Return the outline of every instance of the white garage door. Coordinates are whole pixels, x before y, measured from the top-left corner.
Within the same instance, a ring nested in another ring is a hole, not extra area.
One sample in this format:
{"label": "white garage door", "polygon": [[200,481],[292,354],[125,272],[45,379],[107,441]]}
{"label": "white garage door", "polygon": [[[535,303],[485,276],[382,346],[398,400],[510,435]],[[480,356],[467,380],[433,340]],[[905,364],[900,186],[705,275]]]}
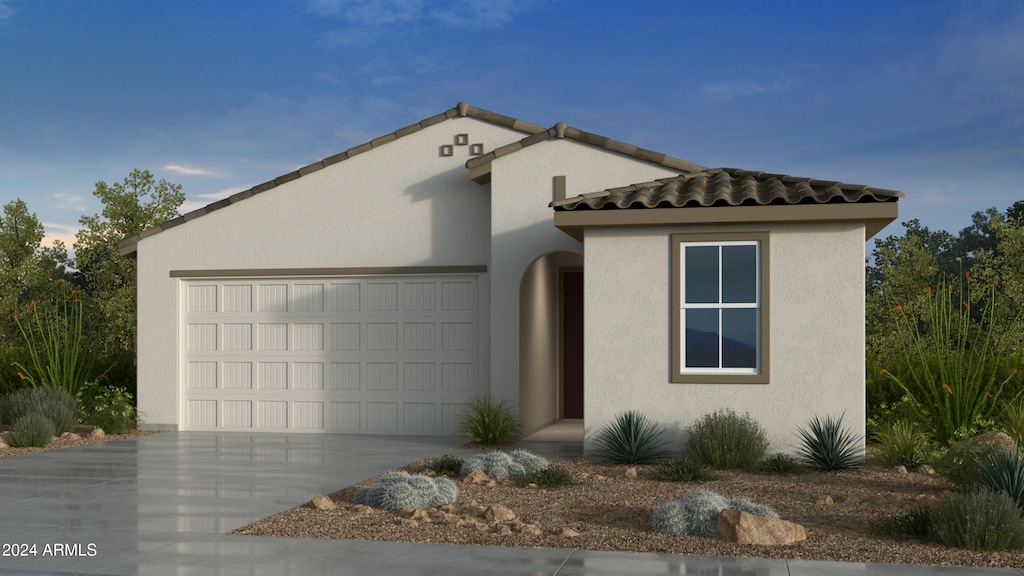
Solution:
{"label": "white garage door", "polygon": [[354,433],[451,434],[459,408],[478,391],[477,276],[378,276],[363,277],[182,280],[182,411],[183,428],[191,430],[323,431]]}

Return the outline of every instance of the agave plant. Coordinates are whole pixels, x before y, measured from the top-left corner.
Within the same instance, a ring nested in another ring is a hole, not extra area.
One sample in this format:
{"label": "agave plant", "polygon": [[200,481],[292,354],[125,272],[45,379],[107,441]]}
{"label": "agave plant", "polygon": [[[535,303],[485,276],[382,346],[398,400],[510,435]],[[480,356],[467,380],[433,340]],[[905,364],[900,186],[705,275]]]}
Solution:
{"label": "agave plant", "polygon": [[814,417],[809,424],[809,430],[801,428],[798,432],[803,444],[798,451],[798,458],[813,469],[835,473],[841,470],[857,468],[863,465],[863,458],[861,440],[842,428],[842,414],[837,420],[827,415],[824,420]]}
{"label": "agave plant", "polygon": [[983,486],[993,491],[1006,493],[1019,507],[1024,508],[1024,459],[1020,455],[1019,445],[1015,445],[1013,450],[998,446],[993,446],[983,459],[979,460],[977,481]]}
{"label": "agave plant", "polygon": [[668,443],[664,436],[663,430],[638,411],[629,411],[618,416],[614,422],[604,427],[598,434],[595,440],[597,455],[621,464],[641,464],[664,458],[669,455],[666,447]]}

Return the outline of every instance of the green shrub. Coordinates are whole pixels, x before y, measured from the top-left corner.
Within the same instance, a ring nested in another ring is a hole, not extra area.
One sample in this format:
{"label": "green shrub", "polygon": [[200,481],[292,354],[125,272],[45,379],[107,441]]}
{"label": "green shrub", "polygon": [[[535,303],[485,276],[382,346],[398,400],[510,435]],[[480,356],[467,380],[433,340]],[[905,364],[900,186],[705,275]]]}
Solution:
{"label": "green shrub", "polygon": [[929,438],[927,433],[916,421],[900,419],[880,428],[875,434],[875,440],[880,444],[881,450],[880,456],[882,463],[888,466],[904,466],[908,468],[916,468],[930,459]]}
{"label": "green shrub", "polygon": [[691,457],[685,457],[660,462],[653,468],[652,475],[659,480],[671,482],[700,482],[718,480],[721,476]]}
{"label": "green shrub", "polygon": [[465,459],[449,454],[427,460],[418,470],[429,470],[439,475],[452,476],[458,476]]}
{"label": "green shrub", "polygon": [[1016,401],[1008,403],[1000,414],[997,420],[997,427],[1013,439],[1019,445],[1024,445],[1024,399],[1019,399]]}
{"label": "green shrub", "polygon": [[1005,493],[1015,502],[1018,507],[1024,509],[1024,459],[1021,455],[1019,445],[1015,445],[1013,449],[1008,450],[1000,447],[992,447],[982,460],[978,461],[977,480],[982,486],[992,491]]}
{"label": "green shrub", "polygon": [[457,487],[451,480],[442,477],[432,478],[421,475],[413,475],[400,471],[391,471],[384,474],[371,486],[358,489],[352,497],[356,503],[394,511],[404,508],[429,508],[454,503],[457,497]]}
{"label": "green shrub", "polygon": [[49,305],[32,301],[24,312],[14,316],[24,340],[27,357],[26,362],[19,361],[15,363],[23,377],[34,385],[65,390],[75,398],[83,384],[92,376],[95,359],[84,337],[84,324],[83,301],[75,296],[75,291],[71,289],[70,294],[62,295],[61,302]]}
{"label": "green shrub", "polygon": [[693,535],[711,538],[717,537],[717,518],[723,509],[733,509],[768,518],[778,518],[778,514],[771,508],[742,499],[728,499],[711,491],[699,490],[688,493],[681,501],[668,503],[656,509],[652,515],[652,529],[656,532],[675,535]]}
{"label": "green shrub", "polygon": [[717,469],[750,469],[765,455],[769,444],[766,432],[762,426],[747,414],[741,416],[731,409],[725,409],[703,415],[693,426],[690,435],[687,440],[684,451],[699,462]]}
{"label": "green shrub", "polygon": [[[868,414],[866,420],[866,432],[869,438],[875,437],[880,432],[887,429],[899,420],[908,420],[916,422],[918,417],[912,405],[914,401],[908,396],[904,395],[893,402],[882,403],[868,409]],[[879,376],[886,378],[894,386],[896,385],[884,373]]]}
{"label": "green shrub", "polygon": [[803,429],[798,430],[803,445],[798,449],[799,460],[816,470],[832,472],[860,467],[863,463],[863,456],[860,440],[842,428],[842,415],[837,420],[828,415],[823,421],[816,416],[809,422],[809,430]]}
{"label": "green shrub", "polygon": [[979,476],[979,463],[985,460],[991,450],[1001,450],[1008,441],[1008,437],[998,432],[989,432],[958,441],[949,447],[935,463],[935,468],[947,481],[964,489],[971,489],[977,487]]}
{"label": "green shrub", "polygon": [[595,442],[597,455],[621,464],[641,464],[650,462],[669,456],[666,447],[668,443],[661,428],[636,411],[629,411],[618,416],[614,422],[607,425],[596,435]]}
{"label": "green shrub", "polygon": [[56,434],[56,429],[52,421],[42,414],[37,412],[30,412],[19,417],[14,423],[6,438],[7,443],[13,447],[44,447],[51,441]]}
{"label": "green shrub", "polygon": [[518,436],[520,432],[520,425],[512,407],[506,401],[494,402],[488,396],[472,398],[467,406],[463,408],[459,415],[456,430],[457,435],[471,439],[484,445],[495,445]]}
{"label": "green shrub", "polygon": [[947,546],[977,550],[995,551],[1021,548],[1024,544],[1024,519],[1015,502],[1007,494],[984,489],[952,495],[946,503],[935,510],[932,518],[935,536]]}
{"label": "green shrub", "polygon": [[776,453],[761,460],[753,467],[753,471],[760,474],[783,475],[792,474],[800,471],[801,467],[797,460],[788,454],[780,453]]}
{"label": "green shrub", "polygon": [[459,470],[459,476],[465,476],[476,470],[481,470],[490,478],[504,477],[512,480],[516,480],[527,475],[546,469],[549,465],[547,460],[526,450],[517,449],[508,452],[496,451],[477,454],[466,459]]}
{"label": "green shrub", "polygon": [[12,392],[0,400],[0,423],[12,424],[26,414],[37,413],[46,417],[53,425],[57,433],[73,431],[78,422],[79,412],[77,402],[65,391],[61,389],[38,387],[32,387]]}
{"label": "green shrub", "polygon": [[932,509],[925,507],[920,507],[881,517],[870,524],[870,531],[876,535],[897,540],[927,540],[931,537],[933,530]]}
{"label": "green shrub", "polygon": [[522,487],[532,484],[536,484],[539,488],[559,488],[576,484],[576,480],[570,471],[563,467],[555,465],[550,465],[549,467],[529,473],[519,478],[515,481],[516,485]]}
{"label": "green shrub", "polygon": [[105,378],[101,377],[86,383],[79,394],[79,401],[82,407],[82,419],[84,423],[103,429],[105,433],[118,434],[129,432],[135,427],[138,416],[133,397],[125,388],[106,384]]}

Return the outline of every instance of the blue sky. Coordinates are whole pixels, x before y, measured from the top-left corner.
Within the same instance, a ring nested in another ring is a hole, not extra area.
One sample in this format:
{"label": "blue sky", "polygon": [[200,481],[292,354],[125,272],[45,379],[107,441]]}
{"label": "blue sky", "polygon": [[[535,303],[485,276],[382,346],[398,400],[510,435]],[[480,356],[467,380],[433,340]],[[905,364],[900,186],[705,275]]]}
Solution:
{"label": "blue sky", "polygon": [[[843,181],[905,191],[900,219],[917,218],[931,228],[958,232],[976,211],[1024,200],[1024,3],[1016,1],[860,1],[616,2],[552,0],[300,0],[217,2],[185,0],[0,0],[0,205],[21,197],[45,224],[50,238],[63,238],[70,249],[79,217],[102,209],[92,193],[96,181],[119,182],[136,166],[184,187],[186,212],[454,106],[459,101],[546,126],[559,122],[712,167],[725,166]],[[895,223],[882,236],[902,231]]]}

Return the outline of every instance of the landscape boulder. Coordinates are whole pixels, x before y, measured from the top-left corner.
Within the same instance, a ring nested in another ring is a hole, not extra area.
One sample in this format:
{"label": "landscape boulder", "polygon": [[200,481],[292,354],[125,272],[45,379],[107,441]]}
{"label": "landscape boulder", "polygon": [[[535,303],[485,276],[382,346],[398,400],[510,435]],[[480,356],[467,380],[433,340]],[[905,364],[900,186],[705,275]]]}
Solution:
{"label": "landscape boulder", "polygon": [[767,518],[731,509],[724,509],[717,518],[717,537],[722,540],[742,544],[769,545],[784,545],[806,540],[806,532],[803,526],[786,520]]}

